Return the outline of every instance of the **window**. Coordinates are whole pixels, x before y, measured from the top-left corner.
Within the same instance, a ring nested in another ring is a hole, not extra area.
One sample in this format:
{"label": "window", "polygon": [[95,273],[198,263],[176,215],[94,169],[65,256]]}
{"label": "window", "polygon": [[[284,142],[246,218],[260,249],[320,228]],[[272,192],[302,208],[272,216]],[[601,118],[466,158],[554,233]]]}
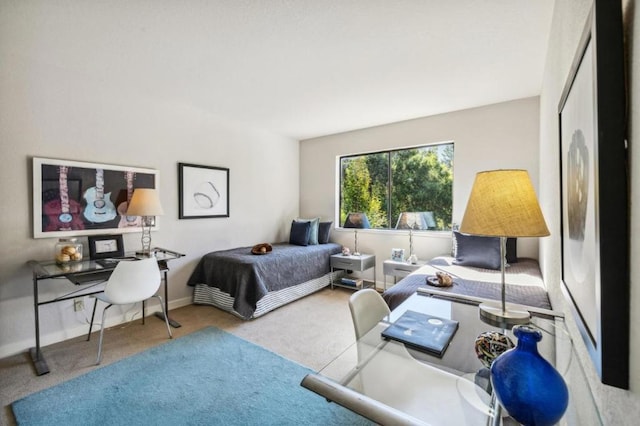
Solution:
{"label": "window", "polygon": [[422,229],[445,230],[451,229],[452,215],[452,192],[454,143],[445,143],[386,151],[340,157],[340,224],[344,224],[348,213],[366,213],[371,228],[380,229]]}

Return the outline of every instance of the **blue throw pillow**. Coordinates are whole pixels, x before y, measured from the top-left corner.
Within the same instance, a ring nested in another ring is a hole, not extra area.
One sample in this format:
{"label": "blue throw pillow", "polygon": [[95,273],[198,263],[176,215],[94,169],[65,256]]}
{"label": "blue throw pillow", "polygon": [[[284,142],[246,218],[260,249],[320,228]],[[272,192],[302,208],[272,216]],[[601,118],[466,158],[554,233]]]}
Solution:
{"label": "blue throw pillow", "polygon": [[306,219],[299,218],[295,220],[298,222],[309,222],[310,224],[310,233],[308,243],[308,245],[315,245],[319,244],[318,238],[319,222],[320,218]]}
{"label": "blue throw pillow", "polygon": [[330,233],[332,226],[332,221],[328,221],[330,222],[320,222],[319,224],[318,235],[318,243],[321,244],[325,244],[329,242]]}
{"label": "blue throw pillow", "polygon": [[294,245],[307,246],[309,241],[311,225],[309,221],[302,222],[293,220],[291,225],[290,238],[289,243]]}
{"label": "blue throw pillow", "polygon": [[458,231],[454,231],[454,237],[456,241],[456,255],[453,263],[459,265],[466,266],[470,266],[488,269],[499,270],[501,267],[500,252],[500,238],[496,237],[486,237],[462,234]]}

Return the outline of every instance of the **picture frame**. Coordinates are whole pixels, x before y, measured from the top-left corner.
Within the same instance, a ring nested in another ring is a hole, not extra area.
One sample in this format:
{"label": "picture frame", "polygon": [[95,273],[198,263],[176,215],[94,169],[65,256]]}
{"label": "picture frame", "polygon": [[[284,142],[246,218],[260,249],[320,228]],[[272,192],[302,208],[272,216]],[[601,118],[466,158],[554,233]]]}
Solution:
{"label": "picture frame", "polygon": [[627,160],[623,41],[621,7],[619,3],[596,0],[590,13],[559,103],[559,113],[561,220],[561,247],[562,289],[599,377],[604,384],[626,389],[629,385],[629,215]]}
{"label": "picture frame", "polygon": [[393,248],[391,252],[391,260],[399,262],[404,262],[405,260],[405,250],[401,248]]}
{"label": "picture frame", "polygon": [[224,217],[229,217],[229,168],[183,163],[178,163],[179,189],[179,219],[219,218]]}
{"label": "picture frame", "polygon": [[[47,238],[137,232],[141,232],[140,218],[126,215],[127,206],[135,188],[159,188],[159,174],[157,170],[137,167],[47,158],[32,157],[32,168],[33,238]],[[153,229],[158,229],[158,220]]]}
{"label": "picture frame", "polygon": [[124,247],[122,234],[115,234],[111,235],[104,235],[88,236],[88,244],[90,255],[90,259],[95,260],[109,258],[120,258],[124,256]]}

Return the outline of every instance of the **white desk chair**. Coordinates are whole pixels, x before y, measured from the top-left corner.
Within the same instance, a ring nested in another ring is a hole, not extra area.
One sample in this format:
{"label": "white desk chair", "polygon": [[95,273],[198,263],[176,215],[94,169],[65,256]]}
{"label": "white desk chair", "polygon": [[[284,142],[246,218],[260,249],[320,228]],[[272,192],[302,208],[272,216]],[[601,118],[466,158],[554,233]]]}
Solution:
{"label": "white desk chair", "polygon": [[89,341],[98,299],[108,304],[103,310],[96,365],[101,363],[102,357],[102,347],[106,310],[113,305],[121,305],[142,302],[152,297],[158,297],[170,339],[172,335],[168,322],[162,298],[156,294],[161,282],[161,274],[156,259],[152,257],[147,259],[132,261],[120,261],[116,266],[106,284],[104,292],[95,295],[96,299],[93,310],[88,338]]}
{"label": "white desk chair", "polygon": [[354,326],[356,341],[364,335],[374,327],[381,320],[390,313],[389,307],[379,293],[373,289],[362,289],[352,294],[349,300],[349,305]]}

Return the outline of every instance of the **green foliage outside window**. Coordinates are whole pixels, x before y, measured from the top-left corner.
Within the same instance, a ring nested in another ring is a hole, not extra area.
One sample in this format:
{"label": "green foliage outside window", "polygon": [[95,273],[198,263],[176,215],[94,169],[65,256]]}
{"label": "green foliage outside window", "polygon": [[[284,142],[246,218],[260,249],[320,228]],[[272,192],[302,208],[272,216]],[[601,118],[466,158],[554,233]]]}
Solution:
{"label": "green foliage outside window", "polygon": [[453,157],[453,143],[442,144],[344,157],[340,158],[340,224],[344,223],[348,212],[362,212],[366,213],[372,228],[384,229],[395,228],[398,218],[402,212],[432,212],[436,223],[435,230],[451,230],[452,210]]}

